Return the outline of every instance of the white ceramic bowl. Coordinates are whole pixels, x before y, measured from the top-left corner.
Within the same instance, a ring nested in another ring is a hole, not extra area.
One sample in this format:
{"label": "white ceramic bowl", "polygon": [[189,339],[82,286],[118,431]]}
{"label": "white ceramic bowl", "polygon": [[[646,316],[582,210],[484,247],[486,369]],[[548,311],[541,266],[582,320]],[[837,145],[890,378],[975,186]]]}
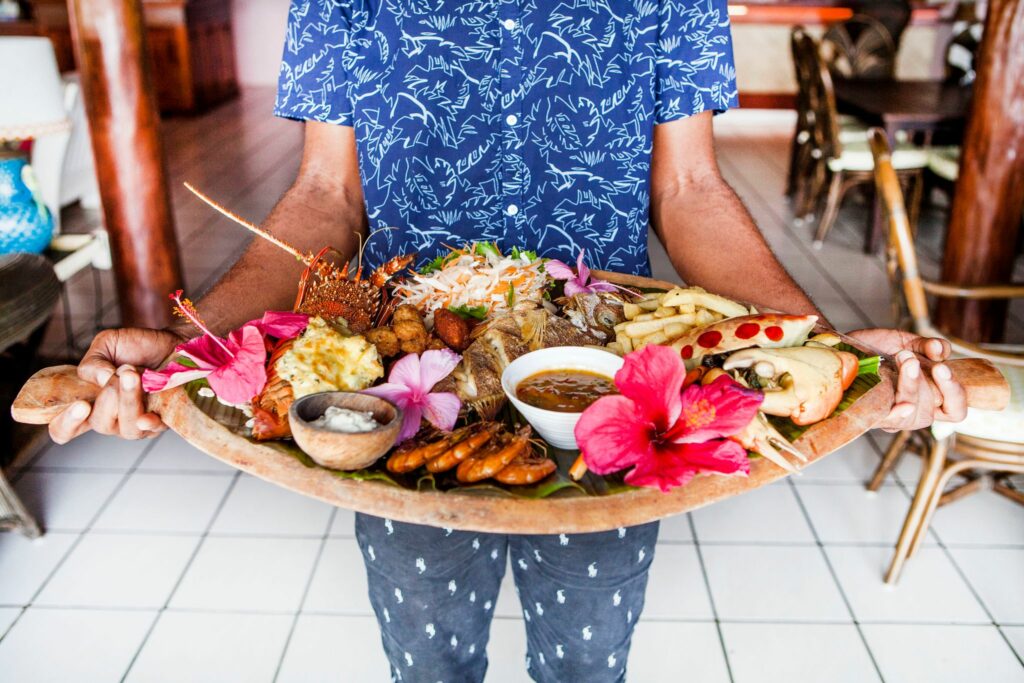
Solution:
{"label": "white ceramic bowl", "polygon": [[586,370],[612,378],[623,364],[623,359],[611,352],[583,347],[552,347],[531,352],[520,357],[508,365],[502,375],[502,386],[508,398],[542,438],[554,447],[565,449],[577,449],[574,430],[581,413],[569,413],[546,410],[526,404],[516,397],[516,388],[521,381],[539,372],[551,370]]}

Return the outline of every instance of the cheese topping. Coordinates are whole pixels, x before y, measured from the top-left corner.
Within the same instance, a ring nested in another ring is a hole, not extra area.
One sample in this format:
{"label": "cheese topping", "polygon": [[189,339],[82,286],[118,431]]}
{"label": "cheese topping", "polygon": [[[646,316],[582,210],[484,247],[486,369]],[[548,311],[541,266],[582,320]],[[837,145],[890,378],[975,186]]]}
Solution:
{"label": "cheese topping", "polygon": [[362,336],[344,336],[318,317],[311,317],[306,330],[278,360],[277,373],[291,384],[296,398],[324,391],[358,391],[371,386],[373,382],[383,376],[383,366],[375,346],[371,344]]}

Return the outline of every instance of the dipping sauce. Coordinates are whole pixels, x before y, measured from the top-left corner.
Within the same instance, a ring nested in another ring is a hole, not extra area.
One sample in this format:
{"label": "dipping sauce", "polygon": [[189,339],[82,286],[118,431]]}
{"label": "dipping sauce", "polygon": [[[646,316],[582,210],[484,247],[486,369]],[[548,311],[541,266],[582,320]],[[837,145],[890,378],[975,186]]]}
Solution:
{"label": "dipping sauce", "polygon": [[328,406],[323,415],[312,422],[313,426],[329,431],[341,433],[362,433],[371,431],[381,426],[375,421],[371,412],[361,412],[335,406]]}
{"label": "dipping sauce", "polygon": [[527,404],[542,409],[558,412],[575,413],[582,412],[599,398],[606,395],[617,393],[613,380],[607,376],[584,370],[548,370],[531,375],[519,383],[516,388],[516,397]]}

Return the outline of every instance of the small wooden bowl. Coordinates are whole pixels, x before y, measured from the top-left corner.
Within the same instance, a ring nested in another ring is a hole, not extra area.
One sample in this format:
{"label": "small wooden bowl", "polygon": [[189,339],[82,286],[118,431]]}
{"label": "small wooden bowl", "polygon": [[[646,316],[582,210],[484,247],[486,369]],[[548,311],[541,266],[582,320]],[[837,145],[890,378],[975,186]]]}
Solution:
{"label": "small wooden bowl", "polygon": [[[335,391],[308,395],[295,400],[289,410],[289,417],[292,434],[297,445],[315,461],[323,467],[340,470],[358,470],[372,464],[394,446],[403,420],[403,412],[389,401],[365,394]],[[313,421],[322,416],[329,406],[372,413],[373,417],[381,426],[369,432],[355,433],[334,432],[312,425]]]}

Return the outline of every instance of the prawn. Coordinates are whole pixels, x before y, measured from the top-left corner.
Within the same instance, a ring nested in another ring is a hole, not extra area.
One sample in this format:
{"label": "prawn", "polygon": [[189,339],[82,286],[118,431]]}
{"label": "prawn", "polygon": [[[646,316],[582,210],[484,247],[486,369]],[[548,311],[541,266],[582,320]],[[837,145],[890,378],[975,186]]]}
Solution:
{"label": "prawn", "polygon": [[471,424],[447,434],[442,434],[440,438],[423,443],[422,441],[413,441],[397,450],[388,460],[386,466],[389,471],[397,474],[408,473],[423,465],[429,460],[442,454],[450,448],[455,443],[465,438],[472,428]]}
{"label": "prawn", "polygon": [[525,454],[517,457],[508,465],[492,477],[497,481],[507,485],[526,485],[535,483],[553,473],[557,468],[556,463],[547,457],[530,454]]}
{"label": "prawn", "polygon": [[525,453],[530,446],[530,426],[525,426],[514,435],[506,439],[496,440],[459,464],[455,474],[461,483],[474,483],[494,476],[507,466],[515,459]]}
{"label": "prawn", "polygon": [[443,453],[427,461],[426,469],[433,473],[445,472],[457,466],[468,457],[486,445],[501,428],[500,424],[493,422],[477,423],[473,426],[478,428],[475,433],[456,443]]}

